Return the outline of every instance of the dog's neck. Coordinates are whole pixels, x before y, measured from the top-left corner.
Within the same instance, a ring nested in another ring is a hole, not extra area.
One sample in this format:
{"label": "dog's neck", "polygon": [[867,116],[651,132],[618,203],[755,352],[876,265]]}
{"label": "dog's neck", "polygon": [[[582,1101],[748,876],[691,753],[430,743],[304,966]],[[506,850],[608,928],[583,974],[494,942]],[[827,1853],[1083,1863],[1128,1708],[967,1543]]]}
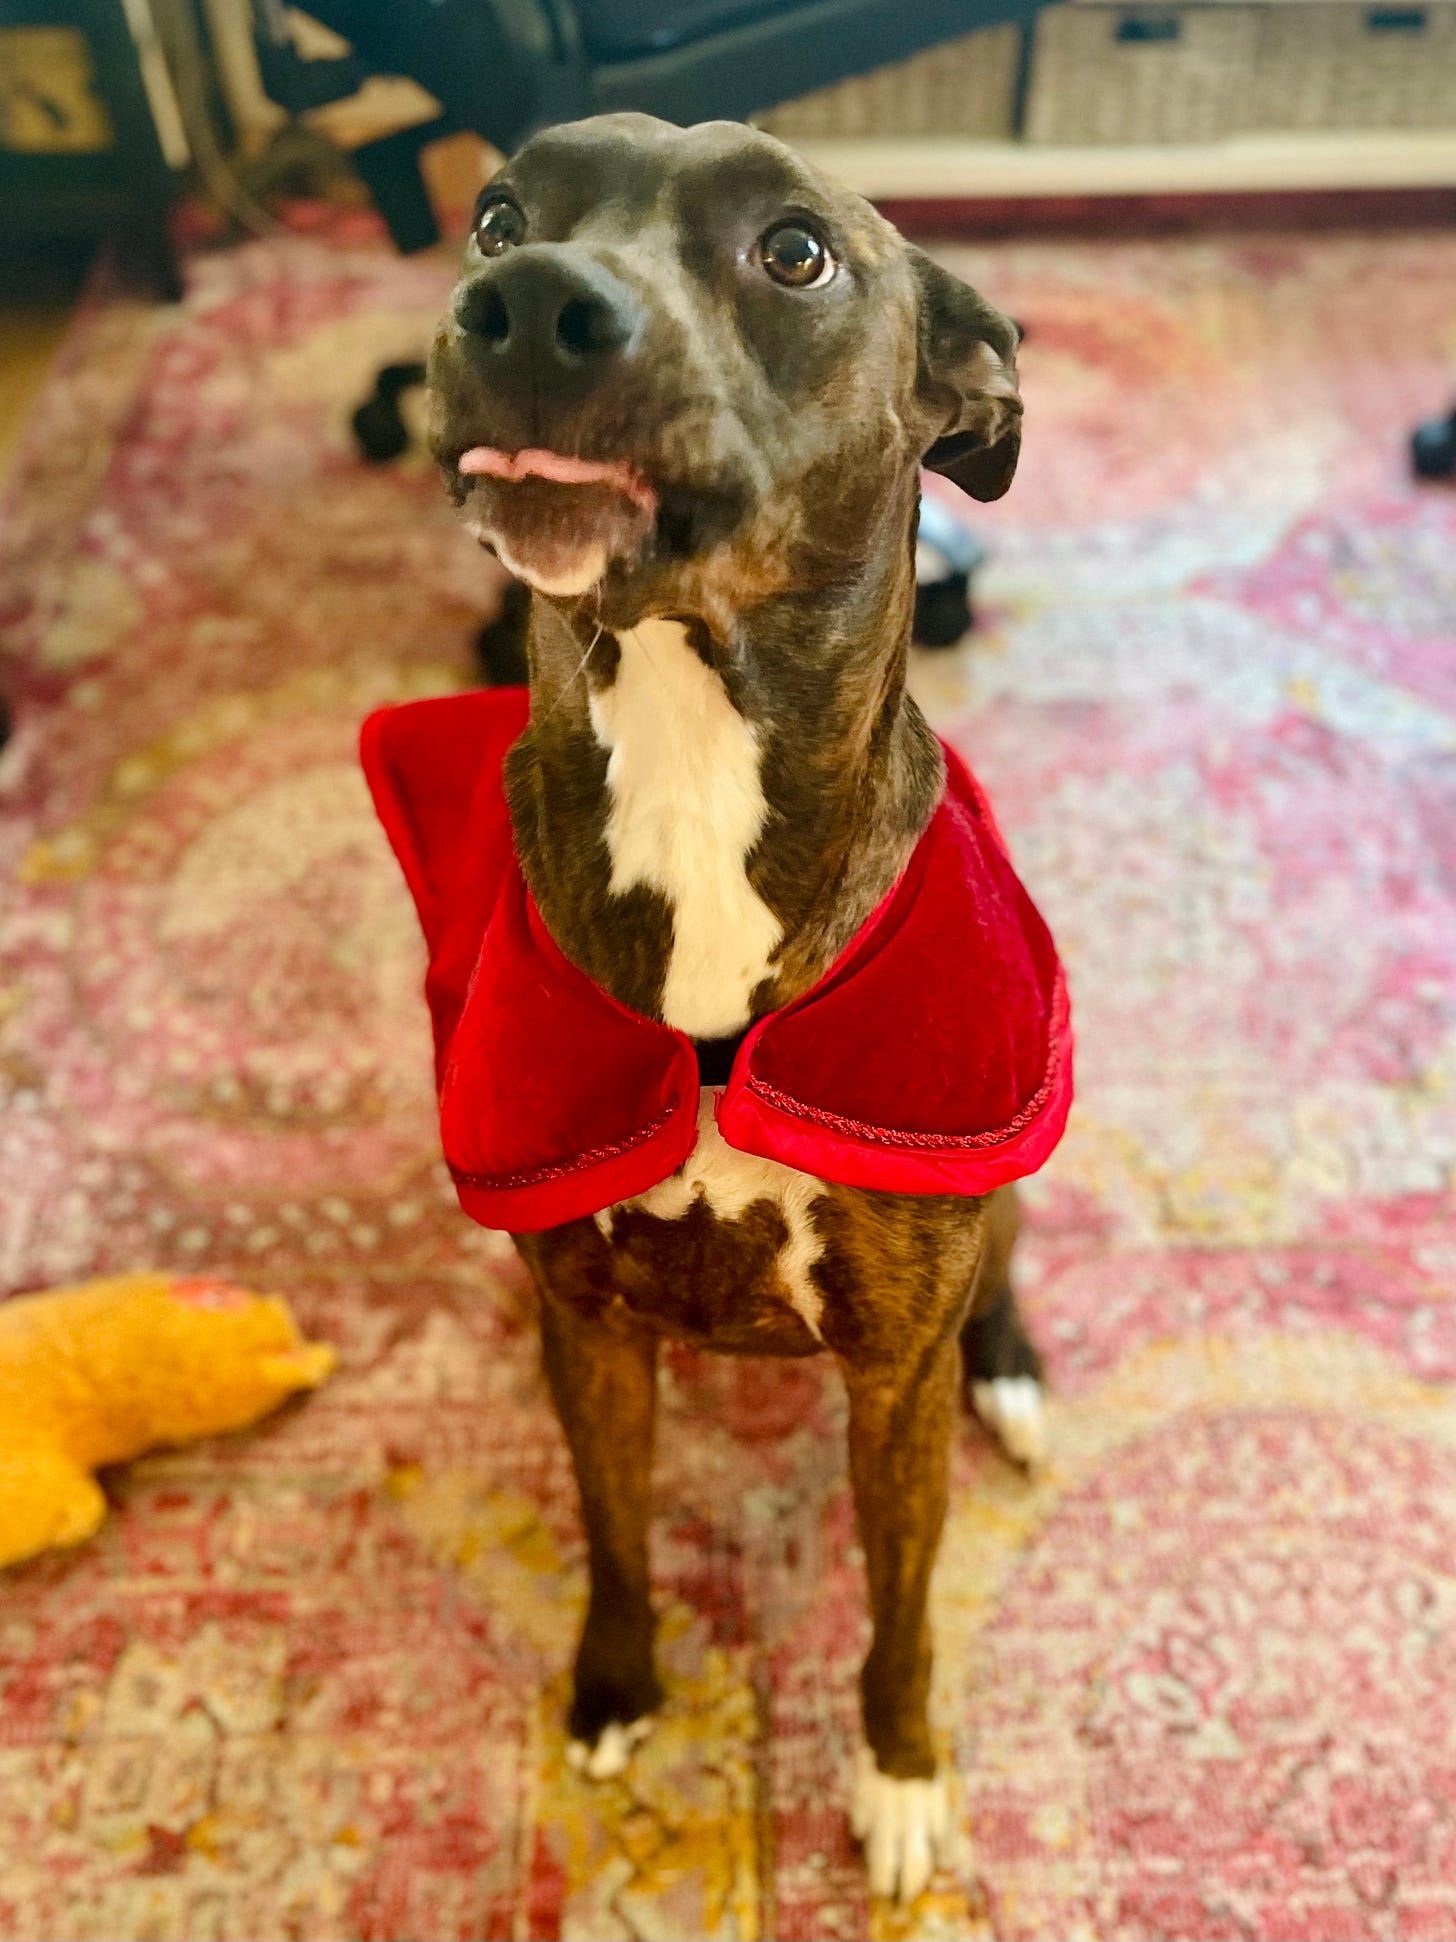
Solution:
{"label": "dog's neck", "polygon": [[600,630],[591,615],[535,599],[531,633],[531,724],[507,762],[507,790],[522,869],[545,924],[567,956],[618,1000],[702,1040],[732,1039],[757,1017],[805,991],[826,970],[898,878],[940,795],[944,772],[938,745],[904,686],[914,593],[913,546],[903,527],[842,582],[759,601],[717,639],[699,621],[653,618],[619,631]]}

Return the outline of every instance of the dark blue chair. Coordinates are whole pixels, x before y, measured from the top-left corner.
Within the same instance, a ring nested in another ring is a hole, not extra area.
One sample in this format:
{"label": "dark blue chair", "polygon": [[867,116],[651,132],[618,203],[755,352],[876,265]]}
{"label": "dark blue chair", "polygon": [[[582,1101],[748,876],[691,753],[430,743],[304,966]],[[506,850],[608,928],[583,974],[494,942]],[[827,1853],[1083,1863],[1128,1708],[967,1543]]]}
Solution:
{"label": "dark blue chair", "polygon": [[305,0],[305,10],[350,42],[352,55],[339,64],[300,61],[292,54],[280,0],[254,0],[264,86],[284,107],[296,110],[353,92],[367,74],[407,75],[440,102],[440,117],[358,148],[353,157],[400,249],[415,250],[437,240],[437,226],[419,172],[419,151],[441,135],[468,130],[508,152],[537,127],[600,112],[635,109],[685,124],[707,119],[746,119],[779,104],[988,25],[1030,21],[1039,0]]}

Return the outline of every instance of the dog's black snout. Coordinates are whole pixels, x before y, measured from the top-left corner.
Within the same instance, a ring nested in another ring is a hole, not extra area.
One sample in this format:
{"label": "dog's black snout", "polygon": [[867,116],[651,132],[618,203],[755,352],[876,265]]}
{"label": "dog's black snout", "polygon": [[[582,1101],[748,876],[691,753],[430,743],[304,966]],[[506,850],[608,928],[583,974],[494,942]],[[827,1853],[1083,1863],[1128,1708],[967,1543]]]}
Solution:
{"label": "dog's black snout", "polygon": [[608,362],[628,349],[640,333],[644,312],[632,291],[601,264],[576,252],[548,244],[513,251],[458,293],[455,316],[462,329],[490,354],[491,365],[504,375],[529,369],[537,384],[558,390],[573,389],[592,382]]}

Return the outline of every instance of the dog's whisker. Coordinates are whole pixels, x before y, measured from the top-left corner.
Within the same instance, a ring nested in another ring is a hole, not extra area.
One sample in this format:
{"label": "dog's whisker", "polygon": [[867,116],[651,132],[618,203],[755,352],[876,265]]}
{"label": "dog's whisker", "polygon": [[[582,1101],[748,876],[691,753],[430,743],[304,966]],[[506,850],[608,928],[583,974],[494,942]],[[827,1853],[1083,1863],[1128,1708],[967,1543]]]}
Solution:
{"label": "dog's whisker", "polygon": [[600,585],[595,590],[596,613],[595,617],[595,630],[571,674],[560,686],[555,698],[538,720],[542,726],[549,722],[566,696],[576,685],[589,666],[592,656],[606,629],[601,614],[602,595]]}
{"label": "dog's whisker", "polygon": [[649,666],[653,668],[654,678],[662,679],[661,670],[645,638],[638,628],[635,627],[629,631],[629,636],[640,648]]}

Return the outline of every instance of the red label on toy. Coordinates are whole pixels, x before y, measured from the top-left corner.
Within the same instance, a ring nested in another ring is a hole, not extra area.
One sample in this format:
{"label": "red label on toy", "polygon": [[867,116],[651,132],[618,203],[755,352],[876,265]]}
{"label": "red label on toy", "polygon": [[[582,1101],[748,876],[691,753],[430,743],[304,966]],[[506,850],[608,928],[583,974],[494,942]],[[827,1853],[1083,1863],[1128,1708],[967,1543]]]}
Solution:
{"label": "red label on toy", "polygon": [[173,1284],[172,1292],[178,1300],[195,1307],[216,1311],[237,1311],[247,1307],[251,1298],[246,1292],[230,1285],[201,1277],[181,1280]]}

